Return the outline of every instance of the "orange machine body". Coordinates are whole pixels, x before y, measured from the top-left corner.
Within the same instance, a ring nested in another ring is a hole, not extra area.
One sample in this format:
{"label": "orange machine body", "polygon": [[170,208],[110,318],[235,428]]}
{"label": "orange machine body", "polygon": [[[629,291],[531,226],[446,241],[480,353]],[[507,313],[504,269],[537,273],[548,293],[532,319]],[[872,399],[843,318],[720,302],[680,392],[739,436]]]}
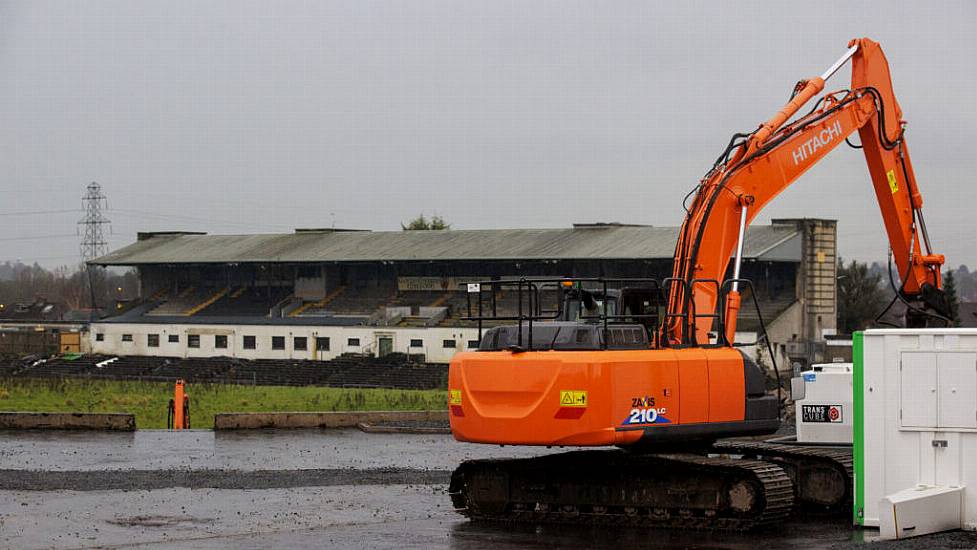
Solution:
{"label": "orange machine body", "polygon": [[452,362],[448,380],[451,430],[457,439],[472,442],[523,445],[628,445],[643,440],[675,440],[678,433],[687,436],[698,427],[745,425],[746,415],[744,357],[732,348],[687,348],[682,349],[593,351],[552,351],[517,353],[507,351],[458,353]]}

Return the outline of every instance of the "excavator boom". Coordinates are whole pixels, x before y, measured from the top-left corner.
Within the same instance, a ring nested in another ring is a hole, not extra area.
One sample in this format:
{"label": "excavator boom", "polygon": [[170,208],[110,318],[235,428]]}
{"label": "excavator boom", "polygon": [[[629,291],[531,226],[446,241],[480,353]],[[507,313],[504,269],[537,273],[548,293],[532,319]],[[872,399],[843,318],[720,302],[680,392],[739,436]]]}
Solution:
{"label": "excavator boom", "polygon": [[[799,83],[787,105],[723,156],[700,183],[682,227],[676,247],[673,278],[684,283],[671,286],[667,323],[663,327],[666,339],[674,344],[705,343],[716,326],[715,319],[697,314],[724,308],[722,332],[730,342],[735,331],[739,298],[734,280],[727,296],[722,296],[723,288],[705,281],[724,281],[733,252],[742,244],[747,226],[768,203],[854,133],[858,133],[896,265],[902,279],[902,295],[918,303],[918,309],[946,316],[946,303],[942,297],[940,271],[944,256],[932,253],[922,214],[922,199],[915,181],[904,132],[904,121],[893,91],[887,62],[878,44],[867,38],[852,40],[845,55],[821,76]],[[825,81],[849,58],[852,64],[852,88],[825,95],[808,114],[788,122],[804,105],[824,89]],[[739,278],[736,264],[733,279]]]}

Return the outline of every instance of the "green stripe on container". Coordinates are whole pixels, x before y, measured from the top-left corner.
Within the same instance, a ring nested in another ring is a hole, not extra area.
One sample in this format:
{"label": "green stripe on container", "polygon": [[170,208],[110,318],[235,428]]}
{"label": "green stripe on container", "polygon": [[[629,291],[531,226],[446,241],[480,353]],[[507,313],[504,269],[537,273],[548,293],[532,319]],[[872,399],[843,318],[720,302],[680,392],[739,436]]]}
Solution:
{"label": "green stripe on container", "polygon": [[855,525],[862,526],[864,521],[864,397],[864,369],[863,346],[863,332],[855,332],[853,336],[853,404],[854,408],[853,415],[853,448],[854,470],[854,484],[855,492],[854,499],[853,520]]}

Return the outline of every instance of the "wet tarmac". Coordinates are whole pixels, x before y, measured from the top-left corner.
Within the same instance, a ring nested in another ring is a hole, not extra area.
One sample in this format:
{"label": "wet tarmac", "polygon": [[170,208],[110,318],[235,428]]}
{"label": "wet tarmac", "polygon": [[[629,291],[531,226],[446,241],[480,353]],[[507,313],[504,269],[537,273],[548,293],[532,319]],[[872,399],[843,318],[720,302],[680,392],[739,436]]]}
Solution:
{"label": "wet tarmac", "polygon": [[101,546],[110,547],[149,546],[167,548],[311,548],[422,548],[442,547],[463,549],[544,547],[573,548],[631,547],[684,548],[690,547],[738,550],[754,550],[760,541],[767,547],[824,548],[848,541],[853,534],[844,522],[820,522],[815,526],[802,523],[760,534],[718,534],[626,529],[583,529],[564,526],[499,526],[468,523],[451,511],[444,485],[393,485],[385,486],[347,486],[259,490],[164,489],[151,491],[39,492],[0,492],[1,545],[20,548]]}
{"label": "wet tarmac", "polygon": [[375,468],[400,468],[453,470],[462,460],[498,456],[531,456],[560,450],[519,447],[465,444],[454,441],[449,434],[366,434],[356,429],[334,430],[265,430],[216,432],[208,430],[192,430],[177,432],[150,430],[122,433],[92,432],[0,432],[0,469],[29,469],[53,471],[142,470],[190,469],[195,470],[288,470],[334,468],[370,469]]}
{"label": "wet tarmac", "polygon": [[[563,526],[501,526],[469,523],[453,512],[446,491],[447,475],[464,458],[519,456],[560,451],[461,444],[444,435],[367,434],[355,430],[331,431],[272,431],[227,433],[144,431],[131,434],[24,432],[0,433],[0,548],[152,547],[157,548],[478,548],[683,548],[749,550],[783,548],[889,548],[891,544],[863,544],[877,532],[852,530],[845,518],[804,517],[758,533],[741,534]],[[953,533],[914,540],[897,548],[977,548],[977,533]]]}

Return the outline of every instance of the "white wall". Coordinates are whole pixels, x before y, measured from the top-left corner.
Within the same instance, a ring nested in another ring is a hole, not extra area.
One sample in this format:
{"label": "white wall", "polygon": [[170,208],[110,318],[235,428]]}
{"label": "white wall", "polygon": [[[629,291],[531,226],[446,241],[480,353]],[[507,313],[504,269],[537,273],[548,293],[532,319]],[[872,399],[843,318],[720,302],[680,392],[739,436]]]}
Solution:
{"label": "white wall", "polygon": [[[456,352],[477,348],[478,328],[438,327],[328,326],[255,325],[158,324],[136,323],[93,323],[88,337],[92,353],[107,355],[159,356],[174,357],[205,357],[226,356],[247,359],[299,359],[330,360],[344,353],[364,353],[377,354],[380,337],[393,338],[393,352],[425,355],[428,362],[448,363]],[[315,351],[315,337],[328,337],[330,341],[329,351]],[[285,337],[285,350],[272,350],[272,336]],[[307,350],[294,350],[294,337],[306,337]],[[226,335],[228,348],[220,349],[215,347],[215,335]],[[257,349],[244,349],[244,336],[255,336]],[[200,348],[188,348],[188,335],[199,335]],[[754,341],[756,333],[737,333],[736,341]],[[148,347],[148,334],[159,334],[159,347]],[[757,355],[755,347],[740,348],[753,358]],[[455,348],[444,348],[444,340],[455,340]],[[359,346],[351,346],[348,342],[350,338],[359,339]],[[411,340],[421,340],[421,347],[411,347]],[[169,335],[178,335],[178,342],[169,342]],[[133,336],[130,343],[121,339],[126,334]],[[468,348],[469,340],[474,344],[473,348]],[[98,341],[99,333],[103,339]]]}
{"label": "white wall", "polygon": [[[248,359],[311,359],[328,360],[347,352],[376,354],[381,336],[393,338],[393,352],[423,354],[428,362],[447,363],[456,352],[466,350],[469,340],[478,340],[477,328],[425,327],[387,327],[365,326],[340,327],[324,326],[164,324],[127,323],[93,323],[89,336],[92,351],[97,354],[185,357],[202,357],[227,356]],[[318,352],[315,349],[315,337],[329,337],[330,350]],[[285,350],[272,350],[272,336],[285,336]],[[307,337],[307,350],[294,350],[294,337]],[[227,349],[220,349],[215,347],[215,335],[227,335]],[[188,335],[200,335],[200,348],[188,348]],[[244,349],[244,336],[256,336],[256,349]],[[159,347],[148,347],[148,334],[159,334]],[[454,340],[456,348],[447,348],[442,344],[446,340]],[[411,340],[422,340],[422,347],[410,347]],[[351,338],[359,339],[359,346],[352,346],[347,342]],[[169,342],[169,335],[178,335],[179,342]],[[132,336],[132,342],[123,342],[124,333]],[[97,340],[100,333],[103,340]]]}

